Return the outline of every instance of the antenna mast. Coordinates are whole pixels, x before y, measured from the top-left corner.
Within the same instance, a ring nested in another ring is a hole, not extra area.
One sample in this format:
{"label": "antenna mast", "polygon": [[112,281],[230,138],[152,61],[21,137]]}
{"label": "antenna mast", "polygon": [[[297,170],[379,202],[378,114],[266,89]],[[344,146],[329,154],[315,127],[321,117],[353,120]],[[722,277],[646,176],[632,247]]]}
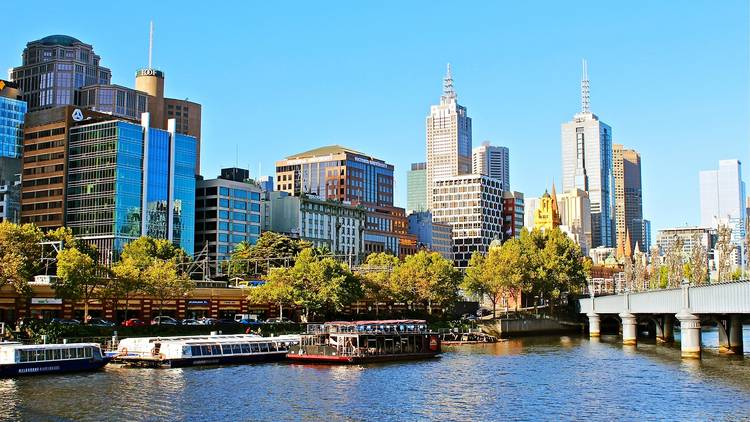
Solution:
{"label": "antenna mast", "polygon": [[587,62],[584,58],[582,61],[583,70],[581,84],[581,95],[582,109],[582,113],[590,113],[590,96],[589,81],[587,71]]}
{"label": "antenna mast", "polygon": [[148,68],[151,69],[152,67],[152,61],[153,41],[153,21],[150,21],[149,45],[148,60]]}

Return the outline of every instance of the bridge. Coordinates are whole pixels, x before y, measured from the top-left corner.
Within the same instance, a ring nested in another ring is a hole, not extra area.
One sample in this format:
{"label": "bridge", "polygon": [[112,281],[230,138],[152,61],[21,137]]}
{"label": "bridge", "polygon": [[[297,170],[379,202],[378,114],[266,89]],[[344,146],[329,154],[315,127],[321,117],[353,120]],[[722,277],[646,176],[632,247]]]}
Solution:
{"label": "bridge", "polygon": [[656,339],[660,344],[674,341],[673,328],[677,319],[681,334],[681,355],[685,358],[701,358],[701,324],[716,323],[719,333],[719,349],[720,353],[743,354],[743,340],[742,336],[743,318],[750,318],[750,280],[734,281],[701,285],[684,284],[678,288],[632,292],[579,299],[580,311],[588,317],[590,337],[599,337],[601,318],[614,316],[621,324],[623,345],[635,345],[637,341],[637,323],[642,322],[654,322],[656,329]]}

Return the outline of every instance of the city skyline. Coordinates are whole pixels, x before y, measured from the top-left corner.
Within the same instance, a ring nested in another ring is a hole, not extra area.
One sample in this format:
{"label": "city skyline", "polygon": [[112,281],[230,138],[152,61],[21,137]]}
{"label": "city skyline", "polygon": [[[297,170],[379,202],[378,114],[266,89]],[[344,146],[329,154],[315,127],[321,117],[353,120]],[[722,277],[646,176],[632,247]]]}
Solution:
{"label": "city skyline", "polygon": [[[281,34],[286,25],[298,25],[303,32],[311,29],[306,20],[331,8],[315,11],[300,7],[298,13],[285,15],[278,10],[259,11],[267,19],[258,25],[213,29],[192,43],[185,43],[186,28],[198,18],[156,7],[152,16],[140,16],[136,11],[124,13],[124,22],[93,24],[85,28],[58,23],[71,12],[50,6],[50,17],[40,16],[32,28],[10,21],[9,34],[0,61],[8,68],[20,65],[20,53],[29,41],[58,33],[72,36],[92,45],[104,66],[112,70],[112,82],[133,88],[133,72],[147,64],[148,20],[155,21],[154,66],[168,74],[168,89],[177,98],[187,97],[202,104],[204,117],[202,174],[211,177],[221,168],[237,163],[257,174],[273,174],[273,162],[295,152],[335,143],[376,156],[395,165],[395,204],[406,207],[406,175],[411,163],[424,160],[424,117],[439,95],[446,62],[451,62],[456,87],[473,120],[475,140],[488,139],[511,150],[513,189],[535,197],[560,174],[559,126],[578,110],[579,60],[589,59],[593,109],[616,129],[612,140],[642,152],[644,216],[653,221],[654,234],[659,228],[699,224],[698,174],[723,158],[747,161],[747,91],[736,87],[747,86],[747,50],[736,48],[747,39],[747,23],[736,10],[748,6],[737,1],[737,7],[718,10],[707,7],[678,10],[655,4],[607,11],[620,15],[613,28],[598,22],[586,28],[592,41],[585,46],[571,43],[583,30],[562,34],[562,24],[543,17],[536,28],[490,25],[492,18],[525,13],[524,6],[515,5],[513,9],[484,6],[456,15],[459,36],[439,48],[432,46],[417,50],[435,30],[419,35],[408,31],[428,27],[432,12],[416,20],[417,6],[410,6],[389,17],[393,32],[367,23],[390,11],[377,7],[347,8],[337,19],[338,29],[317,29],[308,40],[294,39],[311,49],[298,48],[294,59],[282,54],[293,39]],[[692,21],[708,27],[721,25],[722,32],[706,40],[678,27],[672,32],[649,29],[648,22],[657,22],[668,14],[688,27]],[[248,57],[225,61],[232,66],[218,66],[221,52],[229,48],[241,51],[242,39],[252,40],[257,30],[271,31],[272,39],[241,52]],[[599,7],[563,10],[559,13],[581,13],[590,18],[604,11]],[[383,47],[368,44],[368,56],[355,51],[356,44],[378,38]],[[387,110],[373,127],[366,120],[373,110]],[[646,23],[643,33],[623,35],[625,27]],[[213,85],[238,79],[237,89],[222,90]],[[686,52],[703,57],[706,64],[679,55]],[[537,57],[521,50],[540,48],[545,53]],[[665,183],[669,180],[686,180],[680,187]],[[509,45],[508,39],[521,39],[520,46]],[[645,45],[648,38],[657,40],[656,46]],[[559,41],[544,37],[553,34],[561,35]],[[269,139],[275,148],[263,148]],[[297,122],[286,127],[280,120]],[[545,69],[560,69],[554,76]],[[672,209],[686,210],[673,216]],[[648,8],[648,17],[638,15]],[[680,167],[663,164],[680,162]],[[465,51],[453,48],[465,44]]]}

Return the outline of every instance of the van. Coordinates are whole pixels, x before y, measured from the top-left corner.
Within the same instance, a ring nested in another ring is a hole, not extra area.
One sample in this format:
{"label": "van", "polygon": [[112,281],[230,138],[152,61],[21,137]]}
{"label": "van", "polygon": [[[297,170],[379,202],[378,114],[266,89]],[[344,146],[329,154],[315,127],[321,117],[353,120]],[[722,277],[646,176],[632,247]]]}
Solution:
{"label": "van", "polygon": [[256,314],[235,314],[234,319],[237,322],[244,320],[255,322],[259,321],[258,320],[258,315]]}

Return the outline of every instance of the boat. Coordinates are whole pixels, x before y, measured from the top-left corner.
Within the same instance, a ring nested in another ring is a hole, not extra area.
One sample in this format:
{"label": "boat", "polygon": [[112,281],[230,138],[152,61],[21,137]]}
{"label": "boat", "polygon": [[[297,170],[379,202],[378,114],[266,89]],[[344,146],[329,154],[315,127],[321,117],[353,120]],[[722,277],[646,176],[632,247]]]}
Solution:
{"label": "boat", "polygon": [[0,377],[10,377],[35,374],[73,372],[92,371],[100,369],[109,363],[111,359],[103,354],[100,345],[96,343],[41,344],[27,345],[16,343],[0,343]]}
{"label": "boat", "polygon": [[300,343],[300,335],[285,335],[273,337],[263,337],[251,334],[241,335],[218,335],[159,337],[127,338],[120,341],[117,348],[116,362],[132,366],[159,367],[178,367],[276,361],[285,359],[290,346]]}
{"label": "boat", "polygon": [[425,320],[373,320],[375,321],[329,322],[322,324],[309,324],[307,333],[302,335],[299,345],[295,345],[290,348],[287,358],[296,362],[335,364],[356,364],[430,358],[439,356],[441,352],[441,342],[438,334],[429,330]]}

